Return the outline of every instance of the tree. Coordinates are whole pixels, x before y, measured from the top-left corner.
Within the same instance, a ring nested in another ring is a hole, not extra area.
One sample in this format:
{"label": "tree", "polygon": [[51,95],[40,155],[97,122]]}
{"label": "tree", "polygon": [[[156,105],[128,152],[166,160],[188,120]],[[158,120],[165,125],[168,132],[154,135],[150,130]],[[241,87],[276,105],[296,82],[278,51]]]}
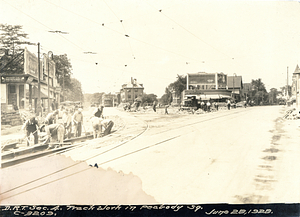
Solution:
{"label": "tree", "polygon": [[182,76],[178,75],[177,80],[174,82],[170,84],[169,83],[168,90],[169,90],[175,91],[175,94],[178,96],[180,96],[182,92],[182,91],[186,89],[186,78],[187,80],[186,76]]}
{"label": "tree", "polygon": [[65,92],[65,98],[70,101],[84,101],[84,99],[82,91],[81,82],[74,78],[71,78],[70,81],[70,86]]}
{"label": "tree", "polygon": [[292,95],[292,86],[290,85],[288,85],[288,89],[287,88],[287,86],[280,87],[282,93],[285,97],[287,94],[286,95],[287,91],[288,90],[288,95],[290,98]]}
{"label": "tree", "polygon": [[254,88],[256,91],[262,91],[266,93],[267,92],[264,84],[261,80],[261,78],[254,80],[252,80],[251,84]]}
{"label": "tree", "polygon": [[93,94],[91,99],[91,103],[101,104],[102,100],[102,96],[104,95],[103,91],[102,93],[95,93]]}
{"label": "tree", "polygon": [[258,105],[262,104],[260,103],[268,102],[268,95],[264,84],[261,80],[261,78],[255,80],[252,80],[251,84],[252,86],[251,96],[251,100],[252,100]]}
{"label": "tree", "polygon": [[170,104],[172,101],[172,94],[168,88],[165,89],[165,93],[160,99],[160,103],[166,105]]}
{"label": "tree", "polygon": [[146,103],[151,104],[155,101],[157,101],[157,95],[153,94],[143,94],[142,98],[141,101],[142,99],[142,104]]}
{"label": "tree", "polygon": [[70,89],[72,88],[71,79],[72,71],[71,73],[72,67],[72,66],[69,59],[68,60],[67,54],[63,54],[65,55],[55,55],[53,56],[53,60],[55,63],[56,70],[55,74],[58,80],[58,82],[63,89],[63,86],[66,91],[66,89]]}
{"label": "tree", "polygon": [[16,52],[18,52],[22,49],[20,45],[23,44],[30,44],[30,42],[23,40],[26,39],[27,39],[28,34],[24,33],[22,30],[23,27],[20,25],[16,25],[0,24],[0,29],[2,33],[0,34],[0,38],[1,48],[7,51],[10,55],[14,56]]}
{"label": "tree", "polygon": [[269,102],[272,104],[277,104],[277,100],[278,92],[276,88],[271,88],[269,94]]}
{"label": "tree", "polygon": [[10,74],[22,74],[24,71],[24,59],[22,54],[23,48],[19,45],[26,44],[30,44],[30,42],[23,40],[27,38],[27,34],[21,31],[23,26],[19,25],[15,25],[15,26],[4,24],[0,24],[0,44],[1,46],[0,50],[2,54],[2,55],[0,63],[0,69],[1,73]]}

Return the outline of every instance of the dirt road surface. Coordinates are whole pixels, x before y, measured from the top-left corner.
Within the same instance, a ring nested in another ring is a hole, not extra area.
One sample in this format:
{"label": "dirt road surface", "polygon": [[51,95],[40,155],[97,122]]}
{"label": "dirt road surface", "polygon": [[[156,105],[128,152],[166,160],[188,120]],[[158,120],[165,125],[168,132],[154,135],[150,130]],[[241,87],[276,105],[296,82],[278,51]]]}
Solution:
{"label": "dirt road surface", "polygon": [[197,115],[179,115],[173,110],[169,110],[170,115],[164,115],[161,110],[156,113],[152,111],[132,113],[125,112],[112,108],[105,108],[108,115],[118,115],[124,121],[125,127],[108,136],[94,140],[79,148],[56,155],[35,160],[1,170],[1,183],[6,183],[1,190],[1,204],[8,204],[108,204],[195,203],[282,203],[287,202],[300,203],[300,178],[298,166],[300,161],[300,133],[298,121],[291,121],[282,119],[286,108],[281,106],[257,107],[241,108]]}

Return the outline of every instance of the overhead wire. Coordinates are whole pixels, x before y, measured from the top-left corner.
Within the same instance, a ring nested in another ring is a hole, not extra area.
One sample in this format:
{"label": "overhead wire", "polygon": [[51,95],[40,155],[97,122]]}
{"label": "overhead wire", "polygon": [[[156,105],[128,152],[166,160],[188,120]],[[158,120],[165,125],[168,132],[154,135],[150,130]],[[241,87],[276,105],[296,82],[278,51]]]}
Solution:
{"label": "overhead wire", "polygon": [[[38,20],[26,13],[12,5],[5,0],[2,1],[6,2],[9,5],[23,14],[27,16],[40,24],[45,27],[49,30],[51,30],[51,28],[47,26]],[[57,34],[61,37],[64,38],[64,39],[78,48],[82,50],[84,50],[83,48],[79,47],[79,46],[68,39],[60,34]]]}
{"label": "overhead wire", "polygon": [[[127,37],[139,42],[156,48],[172,54],[197,61],[200,61],[197,59],[193,58],[177,53],[173,51],[168,50],[155,45],[148,42],[143,41],[132,36],[127,34],[125,34],[121,32],[108,27],[108,26],[104,24],[106,23],[102,23],[98,22],[86,17],[72,11],[63,7],[48,1],[49,0],[42,0],[49,3],[50,4],[55,5],[55,6],[60,8],[80,17],[97,24],[105,28],[123,36]],[[119,17],[117,16],[116,16],[117,18]],[[185,62],[184,60],[183,62]]]}
{"label": "overhead wire", "polygon": [[[103,1],[114,15],[120,22],[123,28],[125,35],[125,36],[128,35],[123,23],[123,20],[119,18],[116,14],[108,4],[105,0],[103,0]],[[129,38],[127,36],[127,40],[129,44],[129,45],[132,55],[134,58],[135,60],[135,56],[134,56],[132,48],[130,42]]]}

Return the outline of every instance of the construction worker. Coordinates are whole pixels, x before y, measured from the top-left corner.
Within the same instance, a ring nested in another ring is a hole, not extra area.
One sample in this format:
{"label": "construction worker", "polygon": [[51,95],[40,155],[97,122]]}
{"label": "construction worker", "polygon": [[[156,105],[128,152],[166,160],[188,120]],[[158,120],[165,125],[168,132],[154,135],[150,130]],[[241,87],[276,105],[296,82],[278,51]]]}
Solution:
{"label": "construction worker", "polygon": [[102,130],[102,128],[101,121],[104,119],[97,117],[93,116],[95,117],[93,117],[90,119],[92,123],[93,131],[93,135],[94,139],[97,138],[99,138],[101,134]]}
{"label": "construction worker", "polygon": [[100,106],[96,108],[93,112],[93,118],[94,116],[99,118],[103,118],[103,110],[104,106]]}
{"label": "construction worker", "polygon": [[[47,148],[52,148],[62,146],[64,138],[65,129],[63,125],[61,124],[53,124],[49,125],[43,125],[41,128],[41,132],[46,132],[46,136],[43,138],[46,142],[47,143],[53,143],[48,145],[50,146]],[[53,144],[56,140],[57,144]]]}
{"label": "construction worker", "polygon": [[74,131],[75,137],[80,137],[81,135],[82,128],[83,118],[82,110],[80,107],[74,114],[72,118],[72,122],[74,127]]}
{"label": "construction worker", "polygon": [[53,111],[55,112],[49,113],[48,114],[45,119],[45,124],[49,125],[52,124],[56,123],[56,115],[58,115],[58,110]]}
{"label": "construction worker", "polygon": [[38,122],[35,117],[35,116],[32,117],[26,120],[23,126],[22,125],[22,129],[26,131],[26,134],[27,146],[29,146],[29,140],[31,133],[33,134],[34,138],[34,144],[38,144],[38,131],[39,127]]}
{"label": "construction worker", "polygon": [[157,101],[154,101],[153,104],[153,111],[156,112]]}
{"label": "construction worker", "polygon": [[113,128],[114,122],[112,120],[108,119],[102,119],[101,123],[102,129],[101,127],[101,132],[103,127],[104,132],[103,134],[104,136],[110,134],[111,132],[112,126]]}
{"label": "construction worker", "polygon": [[166,105],[165,108],[165,114],[169,114],[168,111],[169,105]]}
{"label": "construction worker", "polygon": [[62,119],[63,125],[65,129],[66,137],[69,138],[71,137],[72,127],[72,117],[67,108],[63,113]]}

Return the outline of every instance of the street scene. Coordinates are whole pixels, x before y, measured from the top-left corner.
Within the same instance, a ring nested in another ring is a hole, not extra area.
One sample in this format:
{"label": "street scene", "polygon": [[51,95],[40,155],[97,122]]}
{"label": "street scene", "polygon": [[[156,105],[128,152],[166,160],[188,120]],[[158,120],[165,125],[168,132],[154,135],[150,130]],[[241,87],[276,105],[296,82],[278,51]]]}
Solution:
{"label": "street scene", "polygon": [[[290,32],[299,31],[299,23],[294,21],[299,15],[300,4],[296,2],[258,1],[233,2],[189,1],[117,1],[89,2],[85,4],[68,1],[36,1],[28,2],[3,0],[0,5],[4,19],[0,21],[1,123],[1,180],[0,201],[1,207],[12,215],[61,215],[61,210],[49,206],[64,206],[64,209],[79,211],[78,205],[99,205],[97,210],[104,211],[123,209],[133,211],[139,205],[139,210],[163,209],[175,212],[180,216],[188,216],[182,210],[198,212],[203,216],[230,214],[249,215],[261,214],[283,216],[284,205],[296,205],[300,203],[300,177],[298,173],[300,161],[300,70],[298,61],[300,56],[297,34],[291,36]],[[218,205],[257,205],[252,209],[217,210]],[[21,209],[10,206],[29,205],[34,207]],[[298,216],[293,207],[290,211],[291,216]],[[35,205],[46,206],[39,211]],[[51,19],[50,13],[56,13],[56,17]],[[213,209],[204,205],[217,205]],[[136,214],[149,216],[149,212]]]}

